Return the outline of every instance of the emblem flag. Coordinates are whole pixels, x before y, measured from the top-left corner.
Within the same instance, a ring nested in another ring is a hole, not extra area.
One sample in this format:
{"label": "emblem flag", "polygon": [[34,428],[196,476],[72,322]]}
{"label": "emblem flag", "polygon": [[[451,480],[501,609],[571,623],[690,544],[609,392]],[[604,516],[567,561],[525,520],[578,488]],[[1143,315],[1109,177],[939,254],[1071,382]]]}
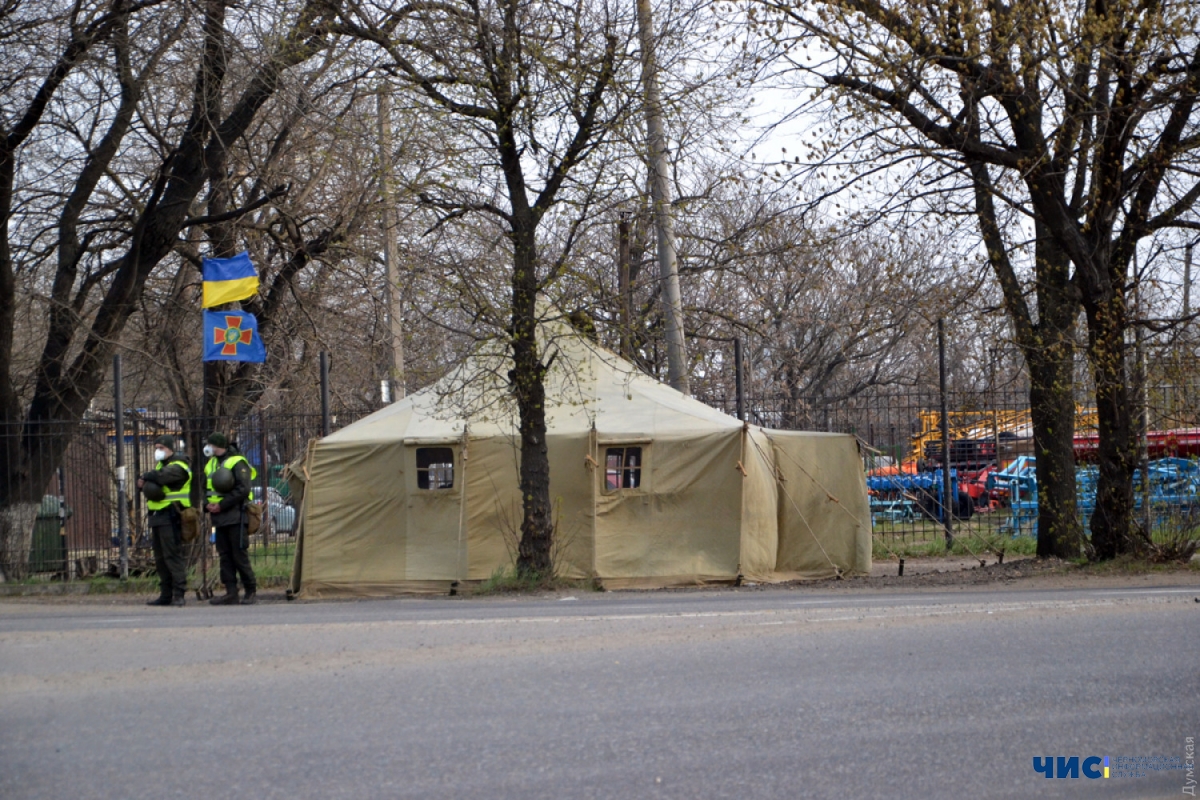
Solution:
{"label": "emblem flag", "polygon": [[218,312],[204,311],[204,361],[237,361],[261,363],[265,361],[266,355],[265,348],[258,334],[256,318],[250,313],[239,311],[224,311]]}

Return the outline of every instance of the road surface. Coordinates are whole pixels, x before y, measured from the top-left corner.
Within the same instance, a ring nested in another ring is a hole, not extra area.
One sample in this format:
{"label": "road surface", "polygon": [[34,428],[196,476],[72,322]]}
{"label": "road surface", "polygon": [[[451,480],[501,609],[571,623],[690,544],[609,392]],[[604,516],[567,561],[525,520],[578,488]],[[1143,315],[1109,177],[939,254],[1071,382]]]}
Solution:
{"label": "road surface", "polygon": [[416,599],[218,608],[155,609],[129,605],[0,602],[0,798],[452,798],[899,798],[1180,797],[1187,778],[1182,770],[1148,771],[1144,777],[1046,779],[1032,768],[1037,756],[1116,758],[1179,757],[1200,727],[1200,587],[847,594],[789,590],[555,595],[544,598]]}

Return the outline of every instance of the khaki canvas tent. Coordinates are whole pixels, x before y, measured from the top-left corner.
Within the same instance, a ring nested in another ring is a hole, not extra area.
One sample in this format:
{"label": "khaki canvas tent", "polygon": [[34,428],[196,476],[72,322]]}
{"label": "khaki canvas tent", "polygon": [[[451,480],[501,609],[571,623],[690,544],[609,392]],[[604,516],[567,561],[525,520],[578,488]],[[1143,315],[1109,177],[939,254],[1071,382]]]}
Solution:
{"label": "khaki canvas tent", "polygon": [[[665,586],[744,581],[767,582],[867,572],[871,563],[870,519],[863,468],[856,439],[851,435],[776,431],[745,424],[643,375],[634,366],[567,329],[546,324],[541,333],[555,357],[547,381],[548,444],[556,525],[554,563],[562,577],[596,579],[608,588]],[[502,359],[478,355],[440,382],[312,444],[308,456],[292,588],[302,598],[448,591],[456,582],[480,581],[514,562],[522,509],[518,489],[519,442],[513,410],[501,379],[508,367]]]}

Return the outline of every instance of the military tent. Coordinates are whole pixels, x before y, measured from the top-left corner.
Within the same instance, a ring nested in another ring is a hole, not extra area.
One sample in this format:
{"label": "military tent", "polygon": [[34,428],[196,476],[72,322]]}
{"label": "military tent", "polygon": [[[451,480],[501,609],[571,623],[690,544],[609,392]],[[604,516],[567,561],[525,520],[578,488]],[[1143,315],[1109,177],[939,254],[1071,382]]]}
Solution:
{"label": "military tent", "polygon": [[[858,441],[852,435],[777,431],[746,424],[643,375],[631,364],[567,329],[544,325],[542,335],[554,359],[547,377],[550,490],[555,512],[555,570],[563,577],[596,580],[607,588],[676,586],[739,581],[769,582],[867,572],[871,562],[870,516]],[[484,580],[514,562],[522,509],[518,487],[519,441],[511,399],[504,387],[507,365],[501,357],[477,355],[444,379],[312,444],[308,456],[292,590],[303,598],[447,591],[458,583]]]}

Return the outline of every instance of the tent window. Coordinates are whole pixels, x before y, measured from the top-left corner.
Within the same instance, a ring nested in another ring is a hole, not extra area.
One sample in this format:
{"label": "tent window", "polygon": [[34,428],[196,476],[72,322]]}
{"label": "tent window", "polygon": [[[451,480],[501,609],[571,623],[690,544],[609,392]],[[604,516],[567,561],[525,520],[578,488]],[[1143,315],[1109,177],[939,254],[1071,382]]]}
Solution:
{"label": "tent window", "polygon": [[429,447],[427,448],[417,448],[416,453],[418,488],[432,490],[453,488],[454,478],[453,449],[448,447]]}
{"label": "tent window", "polygon": [[642,484],[643,455],[641,446],[636,447],[609,447],[606,451],[605,474],[605,485],[606,491],[615,491],[623,489],[638,489]]}

